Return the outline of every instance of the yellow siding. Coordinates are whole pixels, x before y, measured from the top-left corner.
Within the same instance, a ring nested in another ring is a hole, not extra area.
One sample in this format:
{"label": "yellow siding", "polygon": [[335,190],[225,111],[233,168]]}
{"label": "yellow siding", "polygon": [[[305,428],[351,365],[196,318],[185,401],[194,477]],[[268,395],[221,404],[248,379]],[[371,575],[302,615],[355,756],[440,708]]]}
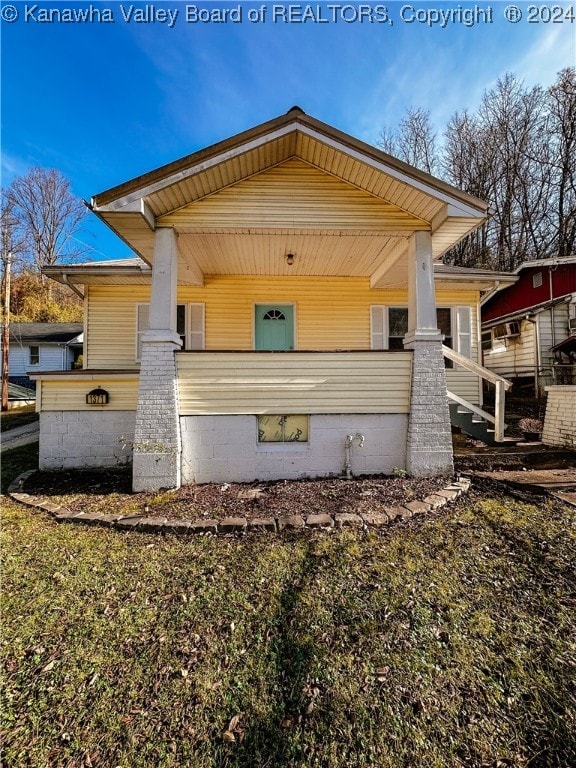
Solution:
{"label": "yellow siding", "polygon": [[85,303],[87,315],[84,351],[84,367],[111,369],[139,367],[135,360],[136,352],[136,303],[150,301],[150,288],[146,286],[91,286],[86,286],[86,298]]}
{"label": "yellow siding", "polygon": [[282,353],[254,353],[181,353],[177,355],[178,381],[181,415],[210,414],[256,414],[375,413],[407,413],[409,409],[411,366],[411,352],[318,353],[304,352]]}
{"label": "yellow siding", "polygon": [[[138,395],[138,378],[126,379],[109,379],[101,376],[97,378],[90,378],[67,380],[63,377],[52,380],[43,380],[38,382],[37,386],[41,387],[41,411],[65,411],[86,410],[103,411],[136,410]],[[87,406],[86,401],[86,394],[97,387],[101,387],[109,392],[110,398],[108,405],[98,406]]]}
{"label": "yellow siding", "polygon": [[477,376],[470,372],[465,370],[458,370],[446,369],[447,387],[451,392],[474,404],[480,404],[480,393],[481,381]]}
{"label": "yellow siding", "polygon": [[[407,305],[407,290],[371,290],[367,278],[343,278],[206,276],[204,288],[179,287],[178,301],[182,303],[197,302],[206,303],[206,350],[253,350],[254,303],[294,303],[296,318],[296,348],[302,350],[370,350],[370,304]],[[100,286],[87,286],[87,328],[85,364],[89,368],[138,368],[135,358],[136,303],[149,301],[149,288],[142,286]],[[442,306],[472,305],[472,358],[477,360],[476,290],[438,290],[436,300]]]}
{"label": "yellow siding", "polygon": [[429,230],[429,223],[407,213],[403,210],[296,159],[292,159],[274,168],[265,171],[220,192],[181,208],[158,219],[159,226],[174,226],[181,232],[217,228],[287,228],[385,231],[389,230],[411,232],[418,229]]}

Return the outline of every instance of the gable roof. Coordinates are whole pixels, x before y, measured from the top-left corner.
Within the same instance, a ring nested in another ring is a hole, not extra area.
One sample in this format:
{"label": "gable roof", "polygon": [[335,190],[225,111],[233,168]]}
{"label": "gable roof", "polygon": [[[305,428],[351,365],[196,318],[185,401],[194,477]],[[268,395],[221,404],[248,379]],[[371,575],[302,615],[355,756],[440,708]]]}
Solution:
{"label": "gable roof", "polygon": [[11,342],[30,344],[65,344],[74,341],[83,331],[83,323],[28,323],[10,322],[10,336]]}
{"label": "gable roof", "polygon": [[[94,196],[89,207],[148,263],[152,264],[155,226],[173,226],[179,235],[179,248],[188,265],[197,258],[196,274],[211,273],[237,274],[238,265],[245,268],[255,244],[254,236],[261,236],[260,252],[287,253],[288,236],[307,238],[306,246],[299,242],[306,259],[299,262],[299,268],[315,270],[314,258],[326,244],[326,237],[333,236],[329,254],[318,257],[333,264],[334,274],[343,275],[355,264],[358,274],[373,275],[377,266],[397,263],[406,249],[408,235],[420,228],[431,232],[434,257],[438,258],[485,219],[488,211],[486,203],[304,113],[299,107],[293,107],[288,113],[103,192]],[[316,185],[319,199],[337,189],[346,199],[348,217],[340,227],[340,218],[322,220],[320,211],[312,208],[309,217],[301,216],[297,224],[290,224],[291,219],[270,221],[257,216],[238,220],[228,214],[239,201],[234,193],[241,188],[246,195],[254,194],[256,181],[267,184],[259,199],[268,201],[283,169],[285,181],[288,167],[300,184],[295,187],[294,196],[304,214],[311,199],[306,193]],[[224,255],[214,269],[212,257],[218,252]],[[202,209],[203,216],[190,224],[190,218]],[[184,226],[183,211],[188,218]]]}

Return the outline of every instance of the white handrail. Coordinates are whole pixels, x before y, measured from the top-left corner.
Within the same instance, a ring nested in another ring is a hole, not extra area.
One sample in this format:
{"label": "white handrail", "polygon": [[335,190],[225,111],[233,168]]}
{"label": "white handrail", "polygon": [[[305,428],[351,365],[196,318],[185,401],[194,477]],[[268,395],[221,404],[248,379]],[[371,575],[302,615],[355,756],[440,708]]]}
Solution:
{"label": "white handrail", "polygon": [[494,384],[501,382],[504,386],[505,391],[512,387],[512,382],[499,375],[444,345],[442,345],[443,355],[454,362],[479,376]]}
{"label": "white handrail", "polygon": [[495,425],[495,417],[485,411],[479,407],[469,402],[447,389],[447,395],[449,399],[468,410],[476,414],[485,420]]}
{"label": "white handrail", "polygon": [[442,345],[443,355],[455,363],[495,385],[495,417],[491,416],[478,407],[447,391],[449,398],[494,424],[494,440],[501,443],[504,439],[504,433],[506,426],[504,422],[505,404],[505,392],[512,387],[512,382],[485,368],[477,363],[446,346]]}

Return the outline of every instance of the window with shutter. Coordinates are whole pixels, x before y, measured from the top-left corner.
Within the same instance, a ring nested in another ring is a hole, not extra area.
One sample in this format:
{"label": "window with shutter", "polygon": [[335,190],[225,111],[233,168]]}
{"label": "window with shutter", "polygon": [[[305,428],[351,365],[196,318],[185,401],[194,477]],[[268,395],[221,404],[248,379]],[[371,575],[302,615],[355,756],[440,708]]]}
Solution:
{"label": "window with shutter", "polygon": [[[408,329],[408,307],[394,307],[383,305],[371,305],[371,349],[404,350],[403,341]],[[444,344],[467,357],[471,357],[472,346],[471,333],[471,309],[468,305],[457,307],[437,307],[437,314],[438,327],[444,336]],[[447,367],[453,367],[452,361],[446,361]]]}
{"label": "window with shutter", "polygon": [[141,360],[142,343],[141,338],[144,332],[148,331],[149,325],[149,304],[137,304],[137,315],[136,348],[136,362]]}
{"label": "window with shutter", "polygon": [[[202,350],[205,346],[205,305],[201,303],[177,304],[177,332],[182,341],[182,350]],[[142,344],[141,339],[143,333],[149,329],[149,304],[137,304],[136,357],[136,361],[140,362]]]}
{"label": "window with shutter", "polygon": [[189,305],[189,314],[190,318],[189,331],[189,342],[187,348],[191,350],[203,350],[205,347],[205,305],[202,303],[194,303]]}
{"label": "window with shutter", "polygon": [[385,317],[386,307],[382,305],[371,305],[371,349],[376,350],[382,350],[387,348],[386,341],[386,326]]}
{"label": "window with shutter", "polygon": [[465,357],[470,358],[472,353],[471,332],[471,308],[468,306],[457,306],[456,311],[457,341],[457,351]]}

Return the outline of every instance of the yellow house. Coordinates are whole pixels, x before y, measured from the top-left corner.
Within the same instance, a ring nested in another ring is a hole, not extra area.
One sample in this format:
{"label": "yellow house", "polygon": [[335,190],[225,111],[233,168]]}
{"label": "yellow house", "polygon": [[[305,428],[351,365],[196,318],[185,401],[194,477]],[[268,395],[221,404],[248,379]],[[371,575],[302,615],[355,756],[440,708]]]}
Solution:
{"label": "yellow house", "polygon": [[[133,458],[134,490],[174,487],[184,483],[264,480],[325,475],[387,473],[397,466],[419,476],[453,471],[449,401],[481,414],[482,375],[498,386],[497,404],[502,402],[505,382],[479,366],[479,299],[502,275],[441,265],[440,259],[448,249],[485,221],[486,204],[309,116],[295,106],[287,114],[93,197],[90,208],[139,254],[135,259],[51,268],[46,273],[78,290],[85,302],[84,370],[38,375],[38,401],[41,414],[41,467],[102,466]],[[501,435],[503,425],[499,414],[495,431]]]}

